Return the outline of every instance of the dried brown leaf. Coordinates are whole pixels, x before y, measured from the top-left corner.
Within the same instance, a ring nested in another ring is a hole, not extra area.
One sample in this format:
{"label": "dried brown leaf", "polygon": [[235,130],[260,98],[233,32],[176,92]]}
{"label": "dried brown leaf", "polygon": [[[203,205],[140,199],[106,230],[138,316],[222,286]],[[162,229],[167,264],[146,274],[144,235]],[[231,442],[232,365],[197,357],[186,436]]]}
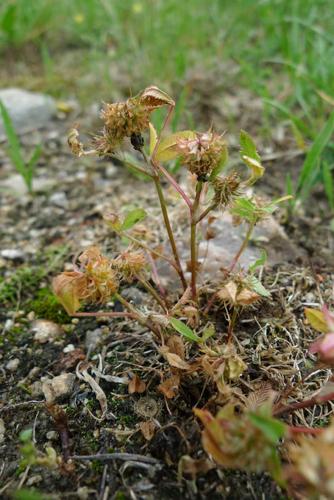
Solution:
{"label": "dried brown leaf", "polygon": [[168,338],[167,343],[168,349],[169,347],[169,352],[172,353],[177,354],[183,361],[185,357],[185,351],[184,344],[182,338],[178,335],[172,335],[172,336]]}
{"label": "dried brown leaf", "polygon": [[177,354],[169,352],[165,352],[165,356],[168,362],[172,367],[177,368],[181,370],[188,370],[191,368],[190,365],[179,356]]}
{"label": "dried brown leaf", "polygon": [[139,423],[139,427],[144,437],[147,441],[150,441],[153,437],[155,433],[156,428],[156,424],[152,421],[151,420],[147,421],[144,421]]}
{"label": "dried brown leaf", "polygon": [[146,388],[146,386],[145,382],[141,380],[137,374],[133,374],[131,377],[131,378],[128,385],[128,390],[129,394],[138,393],[140,394],[141,393],[145,392]]}
{"label": "dried brown leaf", "polygon": [[237,286],[235,282],[231,281],[230,280],[223,288],[216,293],[217,297],[221,300],[230,302],[235,305],[236,300],[237,290]]}
{"label": "dried brown leaf", "polygon": [[237,295],[236,299],[236,303],[242,305],[249,305],[258,301],[261,299],[261,296],[257,293],[253,291],[246,289],[244,289]]}
{"label": "dried brown leaf", "polygon": [[152,110],[166,105],[175,106],[174,100],[166,93],[155,86],[150,86],[145,89],[142,93],[140,97],[140,103],[147,108]]}
{"label": "dried brown leaf", "polygon": [[158,389],[167,399],[171,399],[175,397],[177,395],[180,382],[180,378],[179,375],[172,375],[172,376],[167,379],[165,379],[160,385],[159,383]]}

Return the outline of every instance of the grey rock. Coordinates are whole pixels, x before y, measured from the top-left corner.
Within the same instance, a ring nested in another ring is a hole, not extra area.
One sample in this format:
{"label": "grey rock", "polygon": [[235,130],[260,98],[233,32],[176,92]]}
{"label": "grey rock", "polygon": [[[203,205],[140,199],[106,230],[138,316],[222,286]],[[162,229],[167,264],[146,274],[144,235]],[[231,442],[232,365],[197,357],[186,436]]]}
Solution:
{"label": "grey rock", "polygon": [[53,402],[56,400],[64,398],[70,395],[73,389],[75,379],[75,375],[71,373],[62,373],[62,374],[51,379],[47,379],[42,382],[42,389],[47,402]]}
{"label": "grey rock", "polygon": [[[233,226],[232,217],[229,213],[225,213],[211,225],[215,235],[209,242],[205,241],[201,241],[199,247],[199,259],[203,261],[202,273],[206,279],[214,279],[219,271],[223,267],[228,267],[243,242],[246,231],[245,225]],[[250,243],[241,256],[239,262],[239,266],[247,268],[259,258],[262,247],[267,251],[268,257],[267,265],[272,265],[288,261],[295,261],[300,254],[300,252],[295,245],[291,242],[283,229],[274,217],[270,216],[259,224],[255,229]]]}
{"label": "grey rock", "polygon": [[[57,110],[55,102],[53,98],[49,96],[16,88],[8,88],[0,90],[0,99],[5,106],[11,118],[17,133],[22,133],[40,128],[49,122],[54,115],[56,114]],[[2,120],[0,117],[0,137],[4,137],[5,133]]]}
{"label": "grey rock", "polygon": [[[27,187],[21,175],[17,174],[14,174],[7,178],[1,181],[2,187],[14,195],[18,197],[22,197],[27,195],[28,191]],[[33,189],[35,193],[43,193],[51,190],[54,186],[56,182],[55,179],[49,179],[41,177],[33,177]],[[26,201],[29,201],[28,197]]]}
{"label": "grey rock", "polygon": [[24,261],[25,257],[25,253],[21,250],[17,249],[5,249],[1,251],[1,257],[2,257],[7,260],[18,261]]}
{"label": "grey rock", "polygon": [[[217,282],[223,277],[222,268],[228,268],[243,242],[246,231],[246,225],[234,226],[231,215],[227,212],[219,216],[210,226],[214,236],[208,241],[204,240],[200,241],[198,258],[202,265],[199,275],[199,280],[203,282]],[[284,262],[294,261],[303,254],[289,239],[281,225],[270,215],[266,220],[258,224],[255,229],[250,243],[241,256],[237,267],[247,268],[259,258],[262,248],[266,249],[268,257],[267,265],[273,265]],[[159,275],[164,286],[179,288],[179,281],[174,270],[164,262],[160,262],[158,267]],[[185,232],[184,239],[179,246],[180,256],[183,263],[189,261],[189,233]],[[205,235],[207,227],[204,223],[202,229]],[[190,273],[186,273],[186,278],[190,278]]]}
{"label": "grey rock", "polygon": [[139,290],[138,288],[134,287],[127,287],[129,288],[125,288],[122,292],[122,295],[129,301],[136,305],[141,305],[145,300],[145,293]]}
{"label": "grey rock", "polygon": [[93,330],[88,330],[86,333],[85,343],[85,347],[90,350],[94,350],[100,342],[101,341],[102,333],[102,329],[98,328]]}

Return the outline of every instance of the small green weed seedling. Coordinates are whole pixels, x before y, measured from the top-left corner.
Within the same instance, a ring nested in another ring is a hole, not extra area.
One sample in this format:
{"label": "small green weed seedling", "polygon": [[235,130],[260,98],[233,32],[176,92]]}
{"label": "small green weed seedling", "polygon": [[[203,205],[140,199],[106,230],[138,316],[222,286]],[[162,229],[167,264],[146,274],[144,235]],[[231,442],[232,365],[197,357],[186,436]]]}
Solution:
{"label": "small green weed seedling", "polygon": [[[53,290],[69,315],[82,317],[99,316],[134,320],[152,332],[160,355],[166,361],[168,376],[163,378],[157,389],[169,400],[177,395],[181,383],[196,374],[201,374],[206,384],[211,383],[217,395],[217,405],[226,404],[215,417],[208,410],[195,408],[194,412],[204,425],[202,437],[204,448],[220,466],[255,472],[268,471],[283,489],[295,481],[301,466],[301,450],[307,449],[310,437],[317,439],[319,450],[326,439],[332,439],[333,426],[324,430],[310,427],[295,427],[279,420],[279,416],[332,399],[332,394],[305,400],[299,403],[286,404],[286,397],[275,402],[276,392],[263,390],[248,404],[226,402],[226,395],[233,392],[233,385],[247,369],[234,341],[236,320],[241,310],[271,296],[261,282],[257,270],[265,264],[267,254],[263,251],[257,261],[244,270],[238,261],[249,243],[255,226],[274,212],[279,203],[292,199],[289,195],[269,203],[251,194],[249,189],[265,174],[260,156],[252,139],[244,130],[240,134],[240,159],[246,167],[244,176],[232,170],[227,171],[228,154],[225,139],[211,128],[205,132],[184,130],[164,136],[175,106],[174,99],[153,85],[125,102],[104,105],[101,115],[104,124],[102,133],[93,137],[89,150],[80,142],[78,129],[71,129],[68,140],[69,146],[77,156],[95,155],[102,157],[116,157],[125,138],[129,138],[134,149],[140,153],[143,163],[137,163],[131,167],[154,184],[170,251],[158,244],[151,246],[144,240],[138,239],[134,227],[147,219],[148,215],[142,206],[124,213],[106,213],[104,218],[111,230],[130,244],[127,250],[106,257],[97,246],[87,248],[77,255],[71,271],[65,271],[53,279]],[[200,282],[201,264],[198,257],[199,225],[213,214],[217,218],[223,211],[229,211],[236,225],[245,224],[245,238],[227,268],[222,268],[219,284]],[[179,203],[184,205],[188,214],[188,263],[182,262],[179,251],[180,242],[175,237],[162,179],[178,194]],[[132,283],[136,283],[145,289],[152,297],[152,309],[138,307],[127,300],[121,291]],[[159,260],[166,262],[174,269],[179,283],[178,293],[165,288],[159,276]],[[190,182],[186,189],[163,164],[177,160],[187,171]],[[226,331],[218,335],[210,313],[214,303],[227,323]],[[81,311],[82,306],[101,306],[117,300],[123,307],[122,311]],[[157,132],[151,121],[151,113],[162,108],[168,109],[161,130]],[[282,439],[293,464],[287,472],[282,466],[278,447]],[[137,376],[129,383],[129,393],[145,391],[145,385]],[[145,146],[144,135],[147,130],[149,137],[147,150]]]}
{"label": "small green weed seedling", "polygon": [[37,145],[28,161],[24,160],[24,155],[17,135],[11,119],[6,108],[0,100],[0,112],[2,119],[8,142],[8,153],[13,165],[22,177],[30,194],[33,192],[33,180],[35,168],[40,157],[42,150],[41,145]]}

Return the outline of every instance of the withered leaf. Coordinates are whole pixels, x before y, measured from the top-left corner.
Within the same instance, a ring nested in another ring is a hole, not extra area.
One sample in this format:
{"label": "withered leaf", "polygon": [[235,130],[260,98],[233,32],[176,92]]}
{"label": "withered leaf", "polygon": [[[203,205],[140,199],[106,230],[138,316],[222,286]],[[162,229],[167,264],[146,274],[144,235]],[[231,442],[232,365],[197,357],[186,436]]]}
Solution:
{"label": "withered leaf", "polygon": [[82,273],[74,271],[66,271],[55,277],[52,282],[52,287],[54,292],[58,299],[65,309],[68,314],[72,315],[77,312],[80,307],[80,297],[82,296],[82,292],[86,287],[86,278]]}
{"label": "withered leaf", "polygon": [[206,474],[210,470],[216,467],[214,463],[209,460],[209,459],[204,457],[199,459],[194,459],[187,455],[181,457],[178,465],[178,469],[180,476],[186,474],[192,476],[193,479],[196,479],[197,475],[202,474]]}
{"label": "withered leaf", "polygon": [[260,300],[261,298],[259,294],[253,291],[247,289],[243,289],[237,296],[236,299],[236,303],[242,305],[249,305],[256,302]]}
{"label": "withered leaf", "polygon": [[62,355],[62,356],[59,362],[58,367],[60,370],[68,370],[74,368],[78,363],[78,362],[82,361],[86,358],[85,354],[82,349],[78,348],[74,349],[74,350]]}
{"label": "withered leaf", "polygon": [[171,399],[175,397],[177,395],[180,382],[180,378],[179,375],[172,375],[172,376],[167,379],[165,379],[160,385],[159,383],[158,389],[167,399]]}
{"label": "withered leaf", "polygon": [[176,354],[183,360],[184,360],[185,354],[185,350],[183,341],[181,337],[176,335],[172,335],[172,336],[168,338],[167,343],[168,349],[169,347],[169,352],[172,353]]}
{"label": "withered leaf", "polygon": [[146,386],[145,382],[141,380],[137,374],[133,374],[129,382],[128,386],[128,390],[129,394],[138,393],[140,394],[141,393],[145,392],[146,388]]}
{"label": "withered leaf", "polygon": [[190,365],[179,356],[177,354],[169,352],[165,352],[165,356],[170,366],[183,370],[188,370],[191,368]]}
{"label": "withered leaf", "polygon": [[237,286],[235,282],[231,281],[230,280],[223,288],[217,292],[217,297],[221,300],[230,302],[235,305],[236,300],[237,290]]}
{"label": "withered leaf", "polygon": [[146,107],[150,109],[155,109],[161,107],[165,105],[174,106],[175,104],[174,100],[166,93],[155,86],[150,86],[145,89],[142,93],[140,97],[140,103]]}
{"label": "withered leaf", "polygon": [[144,437],[147,441],[150,441],[153,437],[155,433],[156,425],[153,421],[149,420],[147,421],[143,421],[139,423],[139,427]]}

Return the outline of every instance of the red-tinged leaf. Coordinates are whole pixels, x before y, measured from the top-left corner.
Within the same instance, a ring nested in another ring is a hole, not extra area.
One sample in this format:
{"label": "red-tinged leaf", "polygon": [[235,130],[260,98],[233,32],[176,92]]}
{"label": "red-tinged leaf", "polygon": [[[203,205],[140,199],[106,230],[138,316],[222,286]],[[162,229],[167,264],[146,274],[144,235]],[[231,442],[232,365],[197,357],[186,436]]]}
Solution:
{"label": "red-tinged leaf", "polygon": [[146,107],[150,109],[155,109],[167,105],[171,106],[175,106],[174,100],[165,92],[155,86],[150,86],[143,91],[140,97],[140,103]]}
{"label": "red-tinged leaf", "polygon": [[80,300],[82,296],[82,291],[86,285],[86,277],[79,272],[74,271],[72,272],[64,272],[59,275],[53,279],[52,284],[53,290],[58,299],[65,309],[70,316],[76,313],[79,309],[81,305]]}

